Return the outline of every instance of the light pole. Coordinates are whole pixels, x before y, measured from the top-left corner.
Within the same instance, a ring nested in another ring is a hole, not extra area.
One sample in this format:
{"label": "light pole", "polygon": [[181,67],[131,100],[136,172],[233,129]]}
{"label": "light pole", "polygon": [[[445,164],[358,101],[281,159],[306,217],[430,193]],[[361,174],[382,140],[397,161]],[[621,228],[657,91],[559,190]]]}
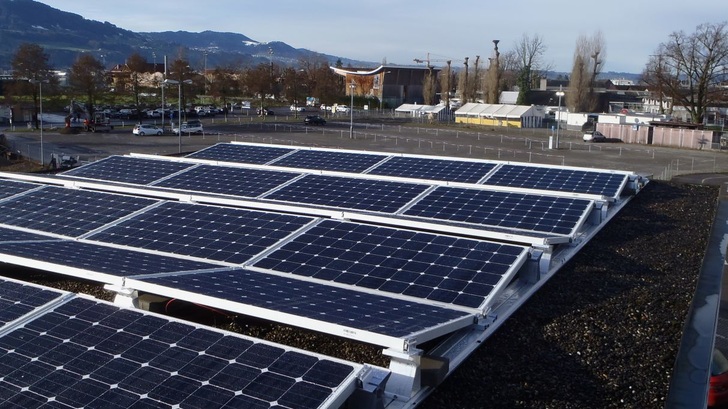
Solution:
{"label": "light pole", "polygon": [[556,135],[555,148],[559,150],[559,133],[561,114],[561,100],[564,95],[564,93],[561,85],[560,84],[559,91],[556,92],[556,96],[558,97],[558,107],[557,116],[556,131]]}
{"label": "light pole", "polygon": [[180,81],[169,79],[165,79],[164,82],[166,84],[176,84],[178,87],[178,153],[181,153],[181,137],[182,133],[181,122],[181,87],[182,83],[190,84],[193,81],[189,80]]}
{"label": "light pole", "polygon": [[42,90],[42,83],[48,83],[48,80],[41,80],[29,79],[29,82],[33,84],[37,84],[39,88],[39,110],[40,132],[40,157],[41,165],[45,167],[44,161],[44,157],[43,134],[43,108],[42,101],[43,103]]}
{"label": "light pole", "polygon": [[350,88],[350,94],[351,100],[349,108],[350,110],[350,139],[353,139],[353,97],[355,85],[353,78],[349,86]]}

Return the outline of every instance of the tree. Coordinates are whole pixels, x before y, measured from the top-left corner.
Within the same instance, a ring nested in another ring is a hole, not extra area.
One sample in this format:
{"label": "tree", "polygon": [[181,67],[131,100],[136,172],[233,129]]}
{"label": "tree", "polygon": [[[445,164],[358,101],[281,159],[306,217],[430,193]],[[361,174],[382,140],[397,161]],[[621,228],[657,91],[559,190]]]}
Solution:
{"label": "tree", "polygon": [[566,104],[573,112],[584,112],[597,110],[599,102],[594,89],[595,88],[596,80],[602,69],[606,55],[606,50],[605,41],[602,33],[598,31],[590,38],[582,35],[577,39],[568,92],[566,94]]}
{"label": "tree", "polygon": [[34,110],[34,128],[39,128],[39,99],[42,83],[47,83],[55,85],[55,77],[52,75],[51,68],[48,62],[49,58],[42,47],[36,44],[25,43],[20,45],[13,57],[11,64],[13,71],[13,76],[19,86],[18,93],[23,93],[28,90],[32,90],[32,95]]}
{"label": "tree", "polygon": [[69,70],[68,79],[69,85],[78,92],[86,97],[86,104],[89,116],[92,117],[94,112],[94,108],[97,98],[107,87],[107,73],[102,63],[90,54],[82,54],[76,61]]}
{"label": "tree", "polygon": [[516,84],[519,90],[517,104],[522,105],[530,105],[530,93],[541,73],[549,69],[543,62],[543,57],[547,49],[542,37],[536,34],[532,37],[524,33],[520,40],[517,41],[514,46],[514,51],[516,58],[517,66],[514,67],[517,74]]}
{"label": "tree", "polygon": [[227,106],[228,100],[233,97],[240,94],[240,88],[237,79],[239,75],[233,67],[225,67],[217,66],[212,74],[212,80],[210,86],[210,92],[213,97],[222,101],[222,106]]}
{"label": "tree", "polygon": [[450,108],[450,92],[452,88],[453,80],[453,75],[451,65],[452,61],[448,59],[446,67],[440,73],[439,81],[440,79],[441,100],[443,100],[446,107]]}
{"label": "tree", "polygon": [[435,98],[437,83],[435,75],[433,73],[433,67],[428,65],[428,71],[423,80],[423,103],[426,105],[433,105]]}
{"label": "tree", "polygon": [[181,55],[171,63],[169,70],[170,70],[168,78],[176,82],[177,87],[172,86],[171,89],[179,87],[177,90],[180,98],[177,104],[181,107],[182,111],[177,113],[181,116],[184,115],[186,121],[186,98],[188,87],[187,88],[188,83],[192,82],[195,75],[194,71],[191,68],[188,61],[184,59]]}
{"label": "tree", "polygon": [[138,120],[141,120],[140,99],[141,88],[140,83],[140,75],[148,70],[148,65],[146,59],[139,54],[135,52],[126,60],[125,71],[129,71],[129,77],[128,79],[131,93],[134,99],[135,107],[137,112]]}
{"label": "tree", "polygon": [[684,107],[689,114],[692,122],[701,124],[704,120],[706,108],[722,97],[722,91],[718,85],[728,61],[728,31],[726,22],[716,24],[708,23],[698,25],[694,33],[674,32],[670,35],[668,41],[659,45],[655,53],[648,62],[643,73],[643,79],[652,88],[657,88],[660,92],[659,98],[663,98],[663,92],[673,100],[669,111],[676,105]]}

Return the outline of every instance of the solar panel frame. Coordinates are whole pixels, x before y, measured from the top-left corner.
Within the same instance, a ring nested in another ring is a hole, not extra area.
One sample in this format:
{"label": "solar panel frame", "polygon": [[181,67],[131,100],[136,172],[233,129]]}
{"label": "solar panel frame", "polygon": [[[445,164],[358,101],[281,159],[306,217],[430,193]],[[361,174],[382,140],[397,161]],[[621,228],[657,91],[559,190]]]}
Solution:
{"label": "solar panel frame", "polygon": [[175,257],[167,255],[145,252],[99,244],[87,241],[73,240],[47,240],[43,241],[24,241],[0,243],[0,254],[6,262],[14,261],[20,263],[24,259],[31,267],[66,275],[111,284],[119,285],[123,283],[125,277],[131,275],[154,274],[174,272],[203,270],[221,268],[220,264]]}
{"label": "solar panel frame", "polygon": [[321,220],[310,228],[270,252],[251,262],[250,266],[279,273],[330,281],[392,294],[400,294],[418,299],[470,308],[484,308],[525,261],[528,252],[526,247],[403,229],[375,226],[335,220]]}
{"label": "solar panel frame", "polygon": [[297,150],[268,164],[274,166],[301,169],[310,169],[343,172],[360,173],[370,168],[386,158],[387,155],[379,154],[347,152],[319,150],[307,149],[309,150]]}
{"label": "solar panel frame", "polygon": [[197,204],[170,202],[167,202],[87,236],[90,240],[168,253],[233,264],[243,263],[312,221],[314,217]]}
{"label": "solar panel frame", "polygon": [[294,152],[295,148],[276,146],[225,143],[219,143],[190,154],[185,157],[189,158],[211,160],[226,162],[259,164],[266,164],[278,158]]}
{"label": "solar panel frame", "polygon": [[5,277],[0,277],[0,337],[5,328],[12,325],[27,316],[42,310],[43,308],[61,300],[69,295],[69,293],[55,289],[50,288]]}
{"label": "solar panel frame", "polygon": [[303,204],[341,209],[350,209],[375,212],[394,213],[426,191],[431,186],[424,184],[408,183],[370,179],[363,179],[339,176],[317,175],[309,174],[270,192],[261,198],[268,200],[282,201],[293,204]]}
{"label": "solar panel frame", "polygon": [[498,165],[491,162],[457,160],[451,159],[427,158],[401,155],[403,156],[393,156],[370,169],[365,173],[373,175],[400,177],[454,182],[467,183],[476,183],[482,179]]}
{"label": "solar panel frame", "polygon": [[131,196],[77,189],[73,189],[51,186],[45,186],[4,201],[0,201],[0,223],[8,225],[30,229],[72,237],[78,237],[116,220],[134,213],[159,202],[160,200]]}
{"label": "solar panel frame", "polygon": [[256,169],[236,167],[200,165],[151,184],[150,186],[195,192],[229,195],[240,197],[256,198],[300,176],[300,173],[278,171],[267,169]]}
{"label": "solar panel frame", "polygon": [[492,227],[519,230],[554,235],[574,236],[595,204],[591,200],[512,192],[471,189],[447,186],[439,186],[415,202],[401,213],[402,215],[442,221],[463,223],[485,228]]}
{"label": "solar panel frame", "polygon": [[63,172],[59,176],[66,178],[78,178],[109,181],[142,185],[146,185],[155,181],[169,176],[197,165],[193,163],[186,163],[168,160],[160,160],[149,158],[140,158],[129,156],[118,156],[113,156]]}
{"label": "solar panel frame", "polygon": [[271,274],[252,268],[233,268],[233,269],[194,273],[166,274],[127,278],[125,285],[136,290],[159,294],[287,324],[393,348],[406,349],[412,341],[423,342],[470,325],[475,321],[477,312],[403,299],[389,295],[305,280],[298,277]]}
{"label": "solar panel frame", "polygon": [[[7,405],[52,404],[93,407],[124,407],[169,406],[222,407],[227,404],[238,404],[242,398],[269,406],[277,402],[299,402],[303,407],[318,408],[339,407],[355,388],[357,374],[362,369],[361,365],[279,345],[138,310],[125,309],[102,301],[76,296],[7,331],[0,338],[0,397]],[[274,378],[290,387],[274,390],[263,386]],[[247,379],[236,376],[247,370]]]}
{"label": "solar panel frame", "polygon": [[629,178],[628,174],[620,172],[603,171],[573,168],[555,167],[549,167],[506,163],[501,165],[490,174],[482,183],[488,185],[524,188],[596,195],[600,195],[612,199],[618,198],[625,186]]}
{"label": "solar panel frame", "polygon": [[13,196],[27,192],[31,190],[40,188],[42,185],[27,182],[12,180],[4,179],[0,179],[0,201],[4,200]]}

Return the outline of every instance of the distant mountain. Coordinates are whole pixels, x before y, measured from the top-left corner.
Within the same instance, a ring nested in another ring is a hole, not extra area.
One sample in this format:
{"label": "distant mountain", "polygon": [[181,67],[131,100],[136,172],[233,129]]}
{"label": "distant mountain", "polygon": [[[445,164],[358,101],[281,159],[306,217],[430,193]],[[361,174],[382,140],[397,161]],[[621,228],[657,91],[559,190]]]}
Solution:
{"label": "distant mountain", "polygon": [[43,47],[50,58],[50,65],[57,69],[69,68],[81,53],[91,53],[108,67],[122,63],[136,51],[151,62],[162,62],[165,54],[170,61],[180,55],[184,56],[194,68],[201,69],[204,63],[210,68],[220,65],[251,65],[271,61],[284,65],[294,64],[301,59],[323,59],[333,65],[339,58],[345,65],[364,66],[376,66],[376,63],[357,61],[335,56],[327,55],[304,49],[296,49],[282,42],[260,43],[242,34],[207,31],[196,33],[180,31],[175,32],[137,33],[120,28],[108,22],[102,22],[86,19],[80,15],[59,10],[34,0],[0,0],[0,69],[9,69],[12,58],[21,43],[35,43]]}

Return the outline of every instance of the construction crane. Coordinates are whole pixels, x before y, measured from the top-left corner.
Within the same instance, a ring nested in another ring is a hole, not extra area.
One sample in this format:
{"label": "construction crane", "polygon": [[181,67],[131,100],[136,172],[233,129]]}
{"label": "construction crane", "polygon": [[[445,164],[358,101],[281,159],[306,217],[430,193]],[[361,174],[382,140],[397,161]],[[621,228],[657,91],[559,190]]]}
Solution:
{"label": "construction crane", "polygon": [[443,59],[432,59],[430,58],[430,54],[428,51],[426,58],[424,59],[414,58],[414,62],[419,63],[426,63],[426,66],[431,69],[435,67],[430,63],[435,62],[443,62],[449,65],[454,61],[456,62],[460,62],[463,60]]}

